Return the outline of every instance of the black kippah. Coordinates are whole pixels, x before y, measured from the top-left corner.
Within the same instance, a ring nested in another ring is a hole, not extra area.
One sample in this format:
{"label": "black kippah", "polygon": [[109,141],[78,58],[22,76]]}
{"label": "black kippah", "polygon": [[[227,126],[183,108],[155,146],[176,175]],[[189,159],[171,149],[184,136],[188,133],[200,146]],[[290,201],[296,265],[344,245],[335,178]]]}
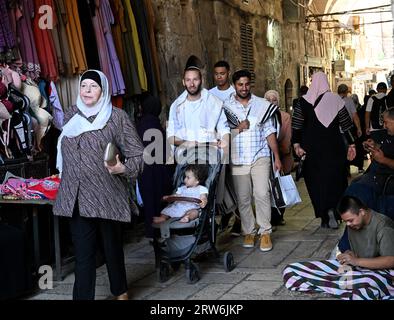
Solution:
{"label": "black kippah", "polygon": [[94,81],[102,88],[102,85],[100,75],[96,71],[92,70],[88,70],[83,74],[81,78],[81,82],[86,79],[90,79]]}

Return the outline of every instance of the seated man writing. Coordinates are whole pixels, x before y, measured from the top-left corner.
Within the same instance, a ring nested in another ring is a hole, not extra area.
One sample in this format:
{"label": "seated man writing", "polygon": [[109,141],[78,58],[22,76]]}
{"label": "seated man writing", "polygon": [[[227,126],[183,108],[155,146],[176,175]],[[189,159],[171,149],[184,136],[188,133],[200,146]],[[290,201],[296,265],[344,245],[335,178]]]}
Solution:
{"label": "seated man writing", "polygon": [[289,264],[283,271],[283,277],[286,287],[290,290],[308,292],[324,292],[345,300],[378,299],[394,299],[394,287],[393,283],[394,271],[394,222],[389,218],[370,209],[358,199],[350,196],[346,196],[341,199],[337,209],[342,219],[347,224],[350,246],[350,250],[338,255],[336,260],[310,261]]}

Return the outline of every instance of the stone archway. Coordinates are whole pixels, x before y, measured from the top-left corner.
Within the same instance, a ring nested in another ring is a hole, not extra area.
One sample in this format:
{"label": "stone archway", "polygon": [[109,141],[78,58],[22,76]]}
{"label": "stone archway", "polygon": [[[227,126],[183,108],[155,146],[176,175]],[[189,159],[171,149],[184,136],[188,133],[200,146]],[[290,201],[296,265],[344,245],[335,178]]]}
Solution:
{"label": "stone archway", "polygon": [[285,111],[290,113],[292,104],[293,96],[293,85],[291,80],[289,79],[287,79],[285,83]]}

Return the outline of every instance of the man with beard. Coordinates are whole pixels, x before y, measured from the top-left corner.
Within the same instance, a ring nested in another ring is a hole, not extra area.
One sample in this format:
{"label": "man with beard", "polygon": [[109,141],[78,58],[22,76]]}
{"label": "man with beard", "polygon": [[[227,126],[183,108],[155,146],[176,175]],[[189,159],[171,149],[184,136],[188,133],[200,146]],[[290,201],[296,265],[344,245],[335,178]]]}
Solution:
{"label": "man with beard", "polygon": [[181,149],[195,146],[201,143],[209,143],[220,148],[224,148],[227,144],[225,141],[229,139],[229,135],[230,131],[226,121],[226,117],[222,111],[223,102],[202,87],[202,74],[199,66],[193,65],[187,63],[184,73],[183,80],[183,84],[186,90],[174,101],[170,108],[167,130],[167,139],[171,145],[177,148],[182,147]]}
{"label": "man with beard", "polygon": [[[255,96],[251,92],[251,73],[245,69],[235,72],[232,79],[236,91],[225,102],[224,109],[232,130],[231,156],[232,174],[238,201],[238,207],[241,216],[242,230],[244,237],[243,248],[254,248],[255,236],[260,236],[260,251],[269,251],[273,248],[270,236],[272,229],[270,222],[271,216],[271,202],[269,180],[271,169],[271,150],[274,156],[274,168],[279,171],[283,168],[280,159],[276,133],[278,129],[275,125],[275,113],[279,108],[275,105],[269,103],[266,99]],[[256,218],[253,213],[252,202],[254,196]]]}
{"label": "man with beard", "polygon": [[350,249],[336,256],[336,260],[330,260],[299,262],[290,264],[284,269],[283,274],[284,281],[287,288],[294,291],[315,292],[324,292],[345,300],[378,299],[391,299],[394,294],[393,278],[394,274],[394,231],[394,222],[386,216],[372,210],[356,197],[346,196],[340,200],[337,209],[342,219],[346,223],[349,236]]}

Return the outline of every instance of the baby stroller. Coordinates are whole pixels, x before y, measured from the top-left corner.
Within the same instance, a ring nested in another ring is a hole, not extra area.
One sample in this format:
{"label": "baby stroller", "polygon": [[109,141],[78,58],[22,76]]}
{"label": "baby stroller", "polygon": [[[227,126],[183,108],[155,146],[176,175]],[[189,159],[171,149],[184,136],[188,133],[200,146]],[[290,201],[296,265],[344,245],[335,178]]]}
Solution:
{"label": "baby stroller", "polygon": [[[208,177],[204,185],[209,189],[207,205],[201,209],[200,217],[187,223],[181,223],[177,221],[181,218],[171,218],[160,224],[152,224],[154,231],[154,236],[153,243],[155,254],[158,279],[161,283],[167,281],[171,275],[171,267],[175,272],[179,268],[181,264],[185,264],[186,276],[188,283],[193,284],[200,280],[200,272],[197,264],[191,259],[211,249],[217,260],[221,258],[215,246],[217,226],[215,220],[215,196],[216,186],[221,168],[221,152],[215,147],[207,145],[202,147],[185,149],[181,157],[178,157],[177,165],[174,176],[174,186],[175,190],[182,184],[186,166],[189,164],[204,164],[208,166]],[[222,261],[223,265],[226,272],[233,270],[235,266],[233,255],[228,251],[223,254]],[[193,198],[189,198],[191,202]]]}

